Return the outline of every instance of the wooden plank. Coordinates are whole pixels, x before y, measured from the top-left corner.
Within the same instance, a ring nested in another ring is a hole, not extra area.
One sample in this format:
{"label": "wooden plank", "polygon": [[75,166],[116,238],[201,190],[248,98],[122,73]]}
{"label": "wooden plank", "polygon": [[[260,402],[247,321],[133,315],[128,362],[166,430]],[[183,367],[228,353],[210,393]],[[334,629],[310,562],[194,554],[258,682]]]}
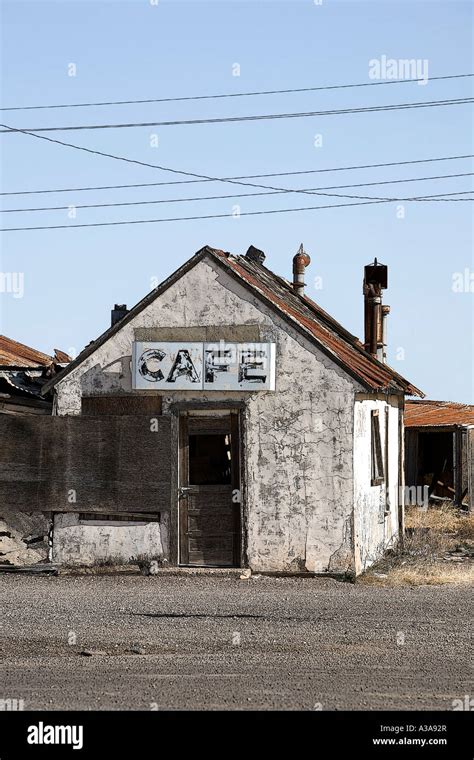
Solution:
{"label": "wooden plank", "polygon": [[171,327],[143,327],[134,329],[134,336],[136,341],[171,342],[192,341],[217,343],[221,341],[231,342],[256,343],[261,341],[260,324],[245,324],[243,325],[231,325]]}
{"label": "wooden plank", "polygon": [[221,535],[191,536],[189,542],[189,550],[190,554],[194,552],[212,552],[214,556],[224,563],[228,562],[232,564],[232,550],[233,534]]}
{"label": "wooden plank", "polygon": [[[240,414],[233,412],[231,415],[231,464],[232,496],[238,493],[241,497],[241,458],[240,451],[241,445]],[[232,498],[231,504],[234,536],[233,545],[233,562],[235,566],[241,566],[241,500]]]}
{"label": "wooden plank", "polygon": [[225,512],[209,514],[200,514],[188,513],[188,530],[194,534],[200,533],[201,534],[211,535],[213,530],[218,522],[220,532],[234,534],[234,520],[232,512],[227,509]]}
{"label": "wooden plank", "polygon": [[418,431],[410,429],[405,429],[405,466],[406,486],[414,486],[418,485]]}
{"label": "wooden plank", "polygon": [[189,566],[218,567],[234,567],[233,562],[223,562],[219,553],[215,553],[206,551],[197,552],[198,551],[190,553],[189,558]]}
{"label": "wooden plank", "polygon": [[230,401],[225,400],[215,401],[197,401],[185,401],[173,402],[169,407],[174,411],[179,411],[184,412],[194,410],[194,411],[211,410],[209,411],[215,410],[219,411],[226,410],[234,411],[236,410],[245,409],[247,402],[238,400]]}
{"label": "wooden plank", "polygon": [[454,504],[461,507],[462,501],[462,429],[457,429],[453,434],[453,481],[454,489],[450,489],[454,494]]}
{"label": "wooden plank", "polygon": [[467,492],[468,486],[468,468],[469,464],[468,455],[468,438],[469,430],[466,428],[462,428],[460,432],[461,432],[461,501],[464,499]]}
{"label": "wooden plank", "polygon": [[169,521],[169,558],[171,566],[177,566],[179,563],[179,540],[180,536],[179,523],[179,492],[178,494],[179,481],[179,414],[173,413],[171,416],[171,436],[170,440],[171,450],[171,497]]}
{"label": "wooden plank", "polygon": [[[188,424],[188,416],[184,413],[179,416],[179,487],[187,487],[189,480],[189,447]],[[189,564],[188,527],[188,497],[178,495],[179,511],[179,560],[180,564]]]}
{"label": "wooden plank", "polygon": [[226,416],[210,418],[206,417],[188,417],[188,431],[190,435],[203,434],[222,434],[220,435],[230,434],[230,414]]}
{"label": "wooden plank", "polygon": [[469,426],[467,433],[467,458],[468,480],[468,493],[469,511],[474,512],[474,428]]}

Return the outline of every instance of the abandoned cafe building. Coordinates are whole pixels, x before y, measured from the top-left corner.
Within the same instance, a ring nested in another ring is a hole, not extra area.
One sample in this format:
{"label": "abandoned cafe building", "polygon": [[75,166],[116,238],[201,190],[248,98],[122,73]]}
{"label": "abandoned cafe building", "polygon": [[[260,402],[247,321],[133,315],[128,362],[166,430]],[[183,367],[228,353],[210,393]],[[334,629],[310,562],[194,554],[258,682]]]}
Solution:
{"label": "abandoned cafe building", "polygon": [[291,282],[268,269],[263,252],[251,246],[245,255],[234,255],[205,246],[133,308],[114,307],[111,326],[42,387],[43,398],[52,400],[52,414],[24,416],[8,440],[16,442],[16,502],[19,509],[40,510],[51,523],[52,562],[75,565],[107,560],[146,558],[167,566],[244,567],[256,572],[359,574],[398,541],[403,524],[403,421],[405,397],[424,395],[386,364],[386,321],[389,308],[381,302],[387,283],[387,267],[375,262],[365,267],[361,305],[365,310],[365,341],[358,340],[305,294],[304,273],[310,259],[301,246],[294,258]]}

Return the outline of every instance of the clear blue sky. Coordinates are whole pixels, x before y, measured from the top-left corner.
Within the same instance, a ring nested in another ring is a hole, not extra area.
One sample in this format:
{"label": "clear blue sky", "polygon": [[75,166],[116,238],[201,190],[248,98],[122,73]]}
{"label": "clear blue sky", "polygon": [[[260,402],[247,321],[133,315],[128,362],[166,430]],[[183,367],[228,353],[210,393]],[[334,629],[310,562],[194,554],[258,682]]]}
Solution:
{"label": "clear blue sky", "polygon": [[[353,332],[362,335],[362,268],[376,256],[389,266],[389,362],[433,398],[473,402],[473,292],[453,292],[453,274],[473,271],[472,203],[405,203],[406,218],[398,218],[395,203],[274,215],[97,228],[3,233],[1,272],[24,272],[24,297],[0,292],[0,332],[49,353],[53,347],[78,352],[108,326],[113,303],[135,304],[151,288],[152,278],[163,279],[206,243],[240,254],[251,244],[266,250],[268,267],[290,278],[292,257],[302,241],[313,260],[308,273],[308,293]],[[302,87],[369,81],[369,60],[382,57],[428,59],[430,77],[473,71],[471,2],[353,2],[298,0],[275,2],[184,2],[177,0],[118,2],[28,2],[4,0],[2,4],[2,106],[148,98]],[[244,123],[52,133],[59,139],[165,166],[221,177],[407,160],[473,153],[471,105],[444,108]],[[2,112],[3,120],[11,126],[27,128],[56,125],[146,121],[317,110],[472,96],[471,79],[286,95],[116,107]],[[161,171],[86,154],[19,134],[0,136],[3,166],[2,191],[165,181],[174,177]],[[315,205],[344,201],[293,194],[280,197],[246,198],[79,211],[74,221],[64,211],[2,214],[3,226],[47,225],[227,213],[239,202],[242,211]],[[214,184],[4,198],[4,208],[180,198],[238,192],[236,187]],[[268,184],[305,188],[472,171],[472,162],[466,160],[440,163],[267,179]],[[366,195],[395,197],[469,190],[473,178],[462,178],[334,191]],[[150,135],[158,133],[159,147],[150,146]],[[68,76],[68,64],[76,64],[76,77]],[[322,277],[322,290],[313,286],[317,276]],[[322,146],[314,147],[316,134],[322,135]],[[240,76],[232,76],[235,63],[240,64]]]}

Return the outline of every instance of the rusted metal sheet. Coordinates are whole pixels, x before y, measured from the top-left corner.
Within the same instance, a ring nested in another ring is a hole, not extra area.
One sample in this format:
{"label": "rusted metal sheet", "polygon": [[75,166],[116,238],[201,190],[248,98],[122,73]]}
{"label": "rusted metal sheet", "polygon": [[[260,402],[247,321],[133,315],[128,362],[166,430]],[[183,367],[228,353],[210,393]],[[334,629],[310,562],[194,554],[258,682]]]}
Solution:
{"label": "rusted metal sheet", "polygon": [[31,367],[49,367],[52,363],[63,364],[68,364],[72,359],[64,352],[54,348],[54,356],[51,356],[2,335],[0,335],[0,366]]}
{"label": "rusted metal sheet", "polygon": [[71,361],[71,357],[66,353],[58,349],[54,349],[54,360],[60,364],[66,364],[70,362]]}
{"label": "rusted metal sheet", "polygon": [[7,366],[35,367],[42,366],[48,366],[53,362],[53,357],[10,339],[0,334],[0,365]]}
{"label": "rusted metal sheet", "polygon": [[355,376],[374,390],[399,390],[411,395],[424,396],[422,392],[389,367],[382,364],[367,354],[359,340],[346,331],[339,323],[322,310],[309,298],[295,294],[291,284],[264,267],[250,262],[243,257],[235,257],[220,251],[214,251],[231,269],[282,312],[308,331],[330,353]]}
{"label": "rusted metal sheet", "polygon": [[407,401],[405,409],[405,427],[453,427],[459,425],[474,425],[474,405],[451,402],[426,400],[415,400],[411,401]]}

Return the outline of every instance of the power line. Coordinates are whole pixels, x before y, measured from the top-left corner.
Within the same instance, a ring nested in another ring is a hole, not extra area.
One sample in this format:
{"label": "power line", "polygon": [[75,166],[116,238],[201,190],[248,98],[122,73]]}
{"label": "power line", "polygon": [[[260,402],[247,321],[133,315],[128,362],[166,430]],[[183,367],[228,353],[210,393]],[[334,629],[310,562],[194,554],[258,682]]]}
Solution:
{"label": "power line", "polygon": [[[453,174],[375,182],[312,188],[287,190],[264,191],[253,193],[243,193],[182,198],[163,199],[92,204],[71,204],[64,206],[0,209],[0,213],[43,212],[47,211],[68,210],[72,206],[77,209],[120,207],[148,205],[216,200],[283,194],[294,192],[305,192],[317,195],[329,195],[337,197],[359,198],[366,199],[371,196],[345,196],[340,194],[319,192],[327,190],[357,187],[427,181],[449,178],[456,178],[474,175],[474,171],[460,174]],[[391,200],[412,200],[409,198],[395,198]],[[386,198],[376,198],[381,201]]]}
{"label": "power line", "polygon": [[[263,96],[279,94],[301,93],[327,90],[331,90],[412,83],[417,82],[425,82],[425,80],[417,78],[399,80],[370,82],[299,88],[279,89],[275,90],[257,91],[191,96],[116,101],[94,102],[67,104],[53,104],[30,106],[2,107],[0,111],[16,111],[48,109],[92,107],[123,105],[188,101],[259,96]],[[433,77],[429,77],[429,82],[473,77],[474,73],[463,73],[461,74]]]}
{"label": "power line", "polygon": [[[200,183],[231,180],[266,178],[281,176],[291,176],[364,169],[417,164],[466,159],[473,158],[474,154],[443,157],[394,162],[327,168],[308,170],[260,174],[236,176],[219,179],[203,179],[181,180],[147,183],[124,184],[104,186],[94,186],[69,188],[0,192],[0,196],[28,195],[54,193],[75,192],[150,187]],[[345,185],[329,187],[324,189],[332,189],[362,186],[380,183],[364,183],[357,185]],[[457,175],[444,175],[448,177]]]}
{"label": "power line", "polygon": [[226,123],[303,118],[320,116],[343,115],[361,113],[370,113],[423,108],[441,107],[457,105],[466,105],[474,102],[474,98],[451,99],[436,101],[426,101],[378,106],[362,107],[321,111],[300,112],[258,115],[223,117],[200,119],[174,120],[149,122],[121,123],[92,125],[75,125],[55,127],[36,127],[26,129],[14,128],[0,130],[0,133],[7,133],[28,131],[37,133],[42,132],[91,130],[175,126],[183,126]]}
{"label": "power line", "polygon": [[[297,190],[240,181],[220,178],[213,178],[209,176],[183,170],[178,170],[171,167],[166,167],[124,157],[111,154],[58,140],[58,139],[49,137],[24,130],[21,130],[22,133],[38,139],[68,147],[96,155],[99,155],[128,163],[146,166],[175,174],[193,177],[198,179],[213,180],[247,187],[247,186],[265,190],[274,190],[307,194],[318,194],[303,190]],[[355,198],[367,198],[367,196],[345,196]],[[0,124],[3,128],[11,129],[8,125]],[[397,199],[378,199],[390,201]]]}
{"label": "power line", "polygon": [[[85,223],[70,225],[66,224],[62,225],[57,225],[11,228],[4,228],[0,229],[1,232],[23,231],[61,229],[68,229],[94,227],[117,226],[132,224],[137,224],[158,223],[179,221],[200,220],[235,217],[236,215],[232,213],[222,214],[200,215],[195,216],[140,220],[126,220],[110,222]],[[273,214],[285,213],[351,206],[370,205],[389,202],[393,199],[378,200],[318,206],[252,211],[239,213],[238,216],[249,216]],[[474,198],[470,199],[457,199],[459,200],[474,201]],[[425,200],[421,197],[410,200]],[[474,191],[462,191],[466,193],[471,193]]]}

